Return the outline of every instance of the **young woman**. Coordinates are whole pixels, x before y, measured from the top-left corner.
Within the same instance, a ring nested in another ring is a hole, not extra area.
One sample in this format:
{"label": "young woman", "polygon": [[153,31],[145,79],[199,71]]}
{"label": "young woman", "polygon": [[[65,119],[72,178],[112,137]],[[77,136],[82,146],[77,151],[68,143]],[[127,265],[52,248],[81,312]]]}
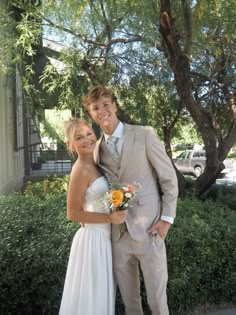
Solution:
{"label": "young woman", "polygon": [[110,223],[119,224],[124,222],[127,216],[127,211],[119,211],[110,213],[109,205],[104,204],[103,196],[108,190],[108,186],[105,178],[93,160],[93,152],[96,142],[96,138],[92,129],[85,121],[75,118],[70,118],[65,124],[65,134],[67,138],[67,145],[69,153],[77,153],[78,157],[73,167],[71,172],[67,198],[67,215],[69,220],[76,221],[84,224],[76,233],[73,240],[68,264],[63,293],[59,315],[110,315],[114,314],[115,295],[113,278],[111,245],[110,238]]}

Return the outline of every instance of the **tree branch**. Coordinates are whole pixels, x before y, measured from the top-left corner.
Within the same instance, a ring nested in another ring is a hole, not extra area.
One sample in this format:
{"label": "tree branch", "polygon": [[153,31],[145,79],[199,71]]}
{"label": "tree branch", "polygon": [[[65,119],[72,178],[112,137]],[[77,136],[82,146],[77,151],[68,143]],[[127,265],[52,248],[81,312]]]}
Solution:
{"label": "tree branch", "polygon": [[98,41],[89,39],[89,38],[81,34],[74,32],[66,27],[60,26],[54,23],[42,15],[41,16],[42,18],[49,23],[49,25],[60,30],[61,30],[74,36],[89,44],[91,44],[95,46],[104,47],[109,47],[115,44],[120,43],[126,44],[136,42],[141,42],[146,40],[141,36],[138,35],[132,38],[127,39],[123,38],[117,38],[103,42],[105,43]]}
{"label": "tree branch", "polygon": [[185,29],[185,34],[186,32],[185,38],[185,42],[184,53],[188,56],[192,55],[191,54],[192,42],[192,11],[191,9],[189,0],[182,0],[183,12],[184,21]]}

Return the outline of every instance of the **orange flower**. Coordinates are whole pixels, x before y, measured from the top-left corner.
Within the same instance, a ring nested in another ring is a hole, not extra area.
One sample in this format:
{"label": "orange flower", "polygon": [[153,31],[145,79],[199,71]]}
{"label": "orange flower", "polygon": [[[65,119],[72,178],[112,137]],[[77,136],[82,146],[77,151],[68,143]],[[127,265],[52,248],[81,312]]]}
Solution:
{"label": "orange flower", "polygon": [[110,201],[113,206],[117,207],[121,205],[123,201],[124,197],[124,195],[122,191],[123,190],[112,190],[110,193],[111,196]]}

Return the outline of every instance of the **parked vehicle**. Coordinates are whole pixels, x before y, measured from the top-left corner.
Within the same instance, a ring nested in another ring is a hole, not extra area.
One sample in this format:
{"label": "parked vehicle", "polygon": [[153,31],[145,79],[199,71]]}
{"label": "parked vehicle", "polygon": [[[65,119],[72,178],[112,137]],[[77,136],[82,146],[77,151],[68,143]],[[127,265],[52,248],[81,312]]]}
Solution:
{"label": "parked vehicle", "polygon": [[[178,157],[174,159],[174,163],[175,163],[177,169],[181,172],[185,174],[190,174],[196,176],[194,177],[199,177],[204,171],[206,163],[206,154],[205,150],[187,150],[183,152],[178,156]],[[225,159],[224,162],[226,168],[236,168],[235,164],[236,164],[234,160],[229,159]]]}
{"label": "parked vehicle", "polygon": [[206,154],[204,150],[187,150],[183,152],[175,159],[174,158],[174,162],[178,170],[183,173],[188,174],[192,174],[198,177],[203,173],[205,166],[206,158]]}
{"label": "parked vehicle", "polygon": [[218,178],[216,180],[216,184],[219,185],[230,185],[228,186],[236,185],[236,170],[235,168],[231,169],[229,168],[225,168],[220,174]]}

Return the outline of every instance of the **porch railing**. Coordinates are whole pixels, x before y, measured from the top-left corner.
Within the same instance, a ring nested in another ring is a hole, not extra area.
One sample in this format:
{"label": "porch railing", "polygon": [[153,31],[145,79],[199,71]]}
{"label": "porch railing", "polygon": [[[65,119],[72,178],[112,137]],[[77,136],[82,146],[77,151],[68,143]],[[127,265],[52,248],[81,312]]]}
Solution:
{"label": "porch railing", "polygon": [[72,166],[73,165],[75,161],[70,158],[66,150],[55,150],[57,151],[49,150],[45,151],[39,150],[32,150],[28,153],[30,153],[30,170],[31,176],[36,176],[59,175],[65,175],[70,173]]}

